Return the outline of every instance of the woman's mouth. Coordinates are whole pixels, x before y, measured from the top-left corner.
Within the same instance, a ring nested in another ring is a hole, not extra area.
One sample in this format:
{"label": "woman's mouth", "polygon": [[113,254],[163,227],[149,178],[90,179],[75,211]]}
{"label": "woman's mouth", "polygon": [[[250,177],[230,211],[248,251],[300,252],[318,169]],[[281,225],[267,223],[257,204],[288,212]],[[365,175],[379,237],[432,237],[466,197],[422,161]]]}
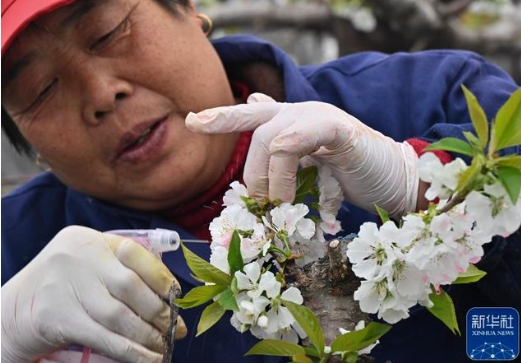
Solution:
{"label": "woman's mouth", "polygon": [[167,118],[163,118],[155,123],[140,125],[130,132],[124,135],[119,145],[116,159],[117,161],[137,163],[140,162],[148,161],[160,153],[166,140],[167,128]]}
{"label": "woman's mouth", "polygon": [[136,142],[132,144],[128,147],[129,149],[132,148],[136,147],[140,145],[147,139],[155,125],[154,125],[149,129],[141,136],[139,138]]}

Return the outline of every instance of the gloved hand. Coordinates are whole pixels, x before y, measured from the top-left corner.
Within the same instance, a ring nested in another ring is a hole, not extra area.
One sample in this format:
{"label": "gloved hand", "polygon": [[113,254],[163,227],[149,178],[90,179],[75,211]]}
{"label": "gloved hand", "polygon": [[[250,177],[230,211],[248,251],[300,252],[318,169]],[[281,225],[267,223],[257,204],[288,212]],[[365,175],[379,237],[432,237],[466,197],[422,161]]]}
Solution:
{"label": "gloved hand", "polygon": [[[37,257],[2,287],[2,363],[32,362],[39,357],[71,344],[79,344],[123,362],[162,362],[162,336],[168,329],[170,309],[160,297],[168,299],[170,287],[176,280],[166,266],[151,253],[132,240],[111,234],[106,234],[84,227],[72,226],[64,229],[55,236]],[[175,336],[182,337],[187,334],[184,324],[181,319]]]}
{"label": "gloved hand", "polygon": [[209,133],[223,133],[254,130],[252,141],[244,170],[244,179],[251,197],[267,197],[289,202],[294,200],[296,184],[296,174],[300,159],[308,155],[318,162],[329,166],[342,188],[346,199],[352,203],[367,210],[374,211],[376,205],[388,211],[391,216],[398,217],[406,212],[415,210],[418,190],[418,173],[416,167],[417,156],[414,150],[409,144],[396,142],[367,126],[352,116],[330,104],[314,101],[299,103],[277,103],[268,96],[257,93],[250,96],[247,104],[209,109],[196,114],[190,113],[186,119],[186,126],[194,132]]}

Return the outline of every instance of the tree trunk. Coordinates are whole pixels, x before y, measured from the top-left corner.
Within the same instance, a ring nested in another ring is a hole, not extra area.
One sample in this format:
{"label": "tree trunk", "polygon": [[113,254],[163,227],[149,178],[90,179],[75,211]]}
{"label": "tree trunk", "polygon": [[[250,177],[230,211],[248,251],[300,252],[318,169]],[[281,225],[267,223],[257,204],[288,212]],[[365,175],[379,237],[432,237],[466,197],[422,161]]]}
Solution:
{"label": "tree trunk", "polygon": [[[351,270],[346,254],[347,239],[331,241],[328,246],[328,254],[322,259],[300,268],[293,264],[287,265],[287,276],[293,281],[291,285],[300,289],[304,299],[304,305],[313,311],[318,319],[324,332],[326,345],[330,346],[333,340],[340,335],[339,328],[354,331],[357,323],[363,319],[367,325],[370,320],[368,315],[360,310],[358,302],[353,299],[353,293],[358,287],[360,282]],[[357,363],[375,363],[374,358],[362,354]]]}

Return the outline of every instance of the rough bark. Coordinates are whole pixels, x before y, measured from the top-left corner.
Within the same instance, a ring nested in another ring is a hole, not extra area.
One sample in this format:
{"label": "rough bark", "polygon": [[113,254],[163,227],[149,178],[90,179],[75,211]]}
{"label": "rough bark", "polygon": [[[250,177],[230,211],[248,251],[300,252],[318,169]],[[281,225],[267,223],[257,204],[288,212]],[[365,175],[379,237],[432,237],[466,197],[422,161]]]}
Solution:
{"label": "rough bark", "polygon": [[[288,266],[288,277],[293,280],[292,285],[300,289],[304,298],[304,304],[313,311],[319,320],[325,336],[326,345],[330,345],[334,338],[339,335],[339,328],[353,331],[357,323],[363,319],[367,324],[370,320],[368,315],[360,310],[359,305],[353,298],[353,293],[359,285],[359,281],[351,270],[346,254],[347,240],[334,240],[329,244],[327,256],[320,260],[300,268],[295,265]],[[364,355],[359,358],[358,363],[374,363],[374,358]],[[336,360],[332,359],[328,362],[332,363]]]}
{"label": "rough bark", "polygon": [[179,307],[174,304],[176,299],[178,299],[181,295],[181,289],[177,281],[174,281],[170,289],[169,295],[170,315],[170,321],[169,326],[167,332],[163,336],[163,363],[171,363],[172,361],[173,352],[175,345],[176,330],[178,321],[179,311]]}

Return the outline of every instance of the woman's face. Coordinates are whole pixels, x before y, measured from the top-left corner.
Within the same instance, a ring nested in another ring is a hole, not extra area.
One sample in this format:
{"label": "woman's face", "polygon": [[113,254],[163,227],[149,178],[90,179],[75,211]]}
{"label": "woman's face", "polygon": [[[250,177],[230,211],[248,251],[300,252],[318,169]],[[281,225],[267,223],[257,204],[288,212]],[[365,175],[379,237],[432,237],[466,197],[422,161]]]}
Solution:
{"label": "woman's face", "polygon": [[48,163],[59,178],[73,188],[111,202],[145,210],[155,210],[173,206],[203,191],[218,179],[226,165],[235,145],[236,135],[205,136],[188,131],[184,124],[185,114],[221,105],[233,104],[234,100],[221,62],[203,33],[194,9],[180,9],[179,16],[174,16],[153,0],[122,0],[80,1],[43,16],[22,32],[2,58],[3,96],[2,103],[22,133]]}

